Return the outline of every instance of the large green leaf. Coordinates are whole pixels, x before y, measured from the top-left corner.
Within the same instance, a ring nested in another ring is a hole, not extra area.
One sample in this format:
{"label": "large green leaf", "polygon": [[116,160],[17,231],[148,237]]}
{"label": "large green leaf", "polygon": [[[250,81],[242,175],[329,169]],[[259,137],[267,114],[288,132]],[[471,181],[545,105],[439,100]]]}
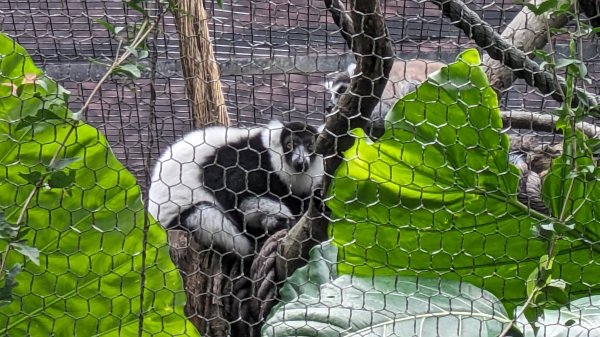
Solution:
{"label": "large green leaf", "polygon": [[281,302],[273,310],[262,330],[263,336],[453,336],[498,336],[509,320],[502,306],[494,296],[471,285],[449,280],[441,280],[411,277],[379,276],[374,278],[346,275],[335,278],[335,261],[336,249],[334,245],[325,244],[313,249],[308,265],[296,271],[287,281],[281,292]]}
{"label": "large green leaf", "polygon": [[[65,172],[64,178],[75,172],[73,185],[68,189],[45,187],[40,190],[28,209],[25,228],[31,229],[24,238],[40,251],[40,265],[27,261],[20,254],[10,253],[7,264],[24,263],[24,269],[16,278],[18,284],[13,290],[14,301],[9,305],[0,308],[0,334],[8,336],[134,336],[172,336],[181,335],[198,336],[197,330],[185,319],[183,311],[185,298],[180,277],[169,256],[166,234],[162,228],[146,216],[139,187],[134,178],[115,157],[103,135],[91,126],[81,123],[70,132],[72,125],[63,118],[18,125],[27,116],[40,116],[43,109],[66,112],[64,89],[42,75],[22,48],[0,34],[0,168],[0,212],[4,213],[8,222],[15,223],[27,196],[34,187],[25,177],[34,172],[45,174],[52,169]],[[50,169],[48,165],[63,140],[65,145],[58,158],[63,160]],[[16,90],[27,76],[34,79],[26,90]]]}
{"label": "large green leaf", "polygon": [[[355,130],[356,140],[354,146],[347,151],[329,191],[330,199],[328,203],[334,219],[329,227],[335,243],[339,248],[339,273],[364,276],[381,275],[407,275],[425,277],[440,277],[466,281],[485,289],[509,304],[520,303],[526,296],[525,283],[529,274],[536,268],[540,257],[547,253],[546,243],[534,234],[534,226],[545,220],[544,216],[531,212],[516,200],[519,171],[508,163],[509,138],[503,133],[496,97],[480,67],[479,55],[474,49],[461,54],[457,61],[433,75],[414,92],[400,100],[386,118],[386,134],[374,144],[360,130]],[[562,242],[557,262],[560,277],[571,283],[573,293],[584,292],[593,287],[596,292],[600,282],[600,270],[589,248],[578,242],[571,244]]]}

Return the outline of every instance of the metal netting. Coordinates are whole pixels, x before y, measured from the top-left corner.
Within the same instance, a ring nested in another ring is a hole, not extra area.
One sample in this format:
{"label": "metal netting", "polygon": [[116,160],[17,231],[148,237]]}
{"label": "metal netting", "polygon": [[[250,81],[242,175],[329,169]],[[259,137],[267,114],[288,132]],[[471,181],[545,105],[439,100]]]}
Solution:
{"label": "metal netting", "polygon": [[[231,127],[249,128],[268,125],[271,120],[303,122],[316,128],[325,123],[331,99],[326,83],[357,61],[322,0],[235,0],[218,4],[216,0],[203,2],[209,17],[209,29]],[[157,34],[148,38],[148,46],[155,57],[143,61],[148,66],[138,79],[113,77],[104,83],[87,110],[85,121],[105,135],[116,157],[136,178],[146,202],[153,167],[169,146],[194,129],[193,102],[187,93],[180,52],[180,34],[173,14],[168,11],[159,17]],[[95,61],[114,59],[119,51],[119,42],[94,20],[105,20],[116,26],[139,23],[143,16],[120,0],[86,1],[65,0],[9,1],[0,2],[0,30],[13,38],[28,51],[36,64],[71,93],[69,109],[78,111],[107,69]],[[206,257],[212,247],[196,246],[191,236],[174,238],[170,233],[168,238],[181,244],[170,252],[186,283],[197,282],[202,286],[188,293],[186,315],[206,336],[237,335],[256,335],[276,302],[295,303],[289,293],[278,293],[283,283],[273,277],[275,256],[280,253],[274,239],[261,238],[265,253],[259,263],[247,259],[233,262],[224,257],[222,265],[216,265],[214,256]],[[473,40],[449,22],[433,1],[393,0],[380,4],[396,59],[452,63],[465,49],[478,47]],[[560,133],[521,122],[517,127],[510,125],[510,114],[547,113],[561,106],[554,98],[518,79],[497,97],[506,124],[497,130],[498,137],[510,136],[510,152],[518,151],[527,161],[522,172],[545,177],[552,168],[550,162],[563,152]],[[399,296],[409,304],[413,293],[418,293],[417,300],[436,302],[435,297],[443,295],[449,298],[449,307],[469,302],[474,313],[489,302],[491,307],[497,306],[496,299],[478,289],[459,290],[446,288],[428,293],[435,286],[429,277],[423,284]],[[360,320],[374,312],[372,321],[375,326],[392,309],[370,307],[369,291],[387,289],[376,281],[358,284],[354,289],[341,281],[340,289],[320,283],[323,298],[350,297],[366,303],[357,314]],[[476,0],[466,4],[498,32],[502,32],[524,7],[511,1]],[[600,51],[595,37],[587,36],[581,57],[590,80],[584,87],[587,92],[600,95]],[[493,263],[495,257],[504,262],[513,258],[508,251],[498,255],[481,248],[481,256],[489,257],[491,266],[485,275],[456,275],[486,286],[486,279],[502,275],[502,267]],[[435,209],[427,210],[425,205],[411,205],[413,212],[430,211],[432,218],[460,213],[475,223],[477,217],[493,218],[494,212],[464,215],[466,207],[443,211],[446,200],[441,200]],[[530,237],[504,237],[502,227],[491,234],[466,229],[463,237],[448,240],[502,240],[516,242]],[[405,248],[410,261],[389,261],[393,265],[403,262],[423,267],[430,251],[436,251],[435,243],[427,242],[429,251],[421,247]],[[552,38],[551,47],[558,57],[568,57],[570,37],[558,34]],[[413,321],[419,336],[445,335],[444,326],[456,324],[439,318],[438,330],[418,327],[426,321]],[[582,199],[594,203],[587,226],[598,226],[598,208],[593,192]],[[441,235],[438,252],[449,260],[465,258],[461,249],[445,253]],[[529,279],[520,275],[506,280],[506,287],[528,286]],[[309,291],[300,283],[309,279],[296,275],[287,291]],[[362,206],[366,208],[389,207],[389,217],[398,216],[392,207],[379,200]],[[448,333],[464,336],[498,328],[483,324],[480,331],[467,330]],[[152,18],[157,18],[158,7],[151,1],[143,4]],[[271,318],[272,336],[281,332],[272,319],[285,321],[280,311]],[[538,264],[538,255],[532,258],[523,257],[527,268]],[[384,293],[375,303],[400,301]],[[451,271],[441,271],[430,265],[431,274],[447,276]],[[331,258],[332,252],[326,247],[314,254]],[[336,332],[352,330],[352,324],[340,324]],[[386,248],[361,247],[367,256],[372,248],[378,254]],[[596,263],[593,259],[586,263],[576,261],[581,270]],[[356,265],[356,274],[361,274],[372,265]],[[372,335],[387,335],[388,331],[365,329]],[[598,125],[596,118],[585,118],[590,128]],[[200,254],[199,261],[187,256],[192,250]],[[527,186],[519,181],[519,192],[527,193]],[[354,241],[349,239],[336,248],[341,250]],[[512,310],[524,303],[512,303],[506,307]],[[332,303],[347,308],[357,303]],[[512,313],[508,313],[503,323],[512,322]],[[318,334],[310,326],[301,332]],[[439,131],[448,125],[430,124]],[[348,202],[363,203],[358,195]],[[322,273],[323,265],[309,265]],[[509,169],[498,176],[517,174]],[[333,311],[342,320],[352,318]],[[203,264],[192,267],[182,264],[190,262]],[[416,122],[415,129],[429,122]],[[251,146],[245,142],[240,148],[245,150]],[[596,252],[590,248],[590,256],[597,258]],[[382,235],[394,235],[382,228]],[[573,273],[576,268],[572,267],[564,273]],[[515,211],[507,205],[505,213]],[[423,160],[422,166],[434,165]],[[534,202],[517,196],[525,203]],[[230,188],[223,182],[222,191]],[[398,256],[389,251],[392,260]],[[349,223],[363,221],[352,218]],[[423,140],[423,149],[430,144]],[[572,21],[567,27],[574,30]],[[162,332],[169,334],[168,326]],[[324,274],[333,278],[335,273]]]}

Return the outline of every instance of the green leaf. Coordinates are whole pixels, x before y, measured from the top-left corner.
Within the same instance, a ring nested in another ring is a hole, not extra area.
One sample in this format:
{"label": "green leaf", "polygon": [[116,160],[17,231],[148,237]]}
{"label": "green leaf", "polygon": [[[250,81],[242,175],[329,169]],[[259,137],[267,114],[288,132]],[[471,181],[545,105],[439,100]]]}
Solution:
{"label": "green leaf", "polygon": [[133,56],[137,58],[138,56],[138,51],[134,48],[130,46],[125,46],[124,49],[130,52]]}
{"label": "green leaf", "polygon": [[69,170],[69,175],[62,171],[59,171],[51,173],[47,182],[51,188],[66,188],[71,186],[75,182],[75,178],[76,172],[73,170]]}
{"label": "green leaf", "polygon": [[[18,227],[14,226],[7,222],[5,218],[3,213],[0,213],[0,239],[11,239],[15,237],[18,233]],[[2,258],[1,254],[0,256],[0,260]]]}
{"label": "green leaf", "polygon": [[124,64],[116,68],[113,72],[113,73],[118,74],[123,74],[133,79],[138,79],[141,75],[140,69],[139,69],[138,65],[129,63],[131,64]]}
{"label": "green leaf", "polygon": [[99,19],[96,19],[95,22],[101,25],[105,28],[113,35],[115,35],[116,34],[114,25],[113,25],[107,21]]}
{"label": "green leaf", "polygon": [[568,68],[571,73],[577,75],[578,78],[582,78],[586,76],[588,72],[587,73],[587,68],[581,60],[572,58],[561,58],[556,61],[555,68],[558,69],[564,68]]}
{"label": "green leaf", "polygon": [[[566,128],[565,135],[566,139],[565,150],[562,156],[553,160],[552,166],[543,183],[542,194],[544,201],[556,218],[562,219],[565,224],[573,223],[573,228],[566,228],[590,242],[598,242],[600,238],[596,229],[600,226],[600,189],[599,176],[595,174],[596,170],[592,152],[586,145],[587,137],[581,132],[572,133]],[[574,147],[576,152],[571,151]]]}
{"label": "green leaf", "polygon": [[529,3],[525,4],[528,9],[532,12],[537,15],[541,15],[552,10],[556,8],[560,1],[556,0],[545,0],[538,6]]}
{"label": "green leaf", "polygon": [[39,251],[35,247],[31,247],[26,241],[17,241],[15,242],[11,242],[10,245],[17,251],[22,255],[26,257],[30,260],[35,264],[39,266]]}
{"label": "green leaf", "polygon": [[[474,50],[467,50],[461,54],[456,62],[429,77],[417,90],[401,99],[386,116],[386,133],[374,144],[359,130],[355,130],[356,142],[344,155],[345,159],[338,169],[328,192],[329,198],[327,204],[333,214],[329,232],[339,249],[339,274],[372,277],[395,275],[453,279],[471,283],[492,293],[509,306],[527,299],[525,281],[537,267],[540,257],[547,254],[546,242],[534,234],[537,225],[548,221],[545,216],[532,212],[516,200],[519,171],[508,162],[509,141],[503,130],[496,95],[490,87],[482,70],[478,53]],[[559,243],[554,264],[558,272],[552,277],[563,279],[570,283],[573,292],[600,291],[600,268],[588,247],[579,241]],[[600,231],[598,226],[589,231]]]}
{"label": "green leaf", "polygon": [[18,172],[19,176],[26,180],[29,183],[35,185],[37,185],[40,180],[42,176],[42,173],[38,171],[32,171],[34,172],[26,173]]}
{"label": "green leaf", "polygon": [[148,57],[149,53],[150,52],[146,49],[140,49],[137,56],[138,60],[146,59]]}
{"label": "green leaf", "polygon": [[42,122],[53,120],[59,120],[63,119],[52,111],[45,109],[40,109],[35,115],[27,116],[19,123],[17,124],[15,132],[20,130]]}
{"label": "green leaf", "polygon": [[[68,91],[58,85],[50,79],[44,76],[42,71],[35,66],[25,50],[5,35],[0,34],[0,115],[3,121],[16,125],[25,121],[31,116],[35,118],[41,114],[47,114],[52,113],[61,118],[68,118],[70,113],[67,108]],[[42,123],[41,127],[47,126],[47,123]],[[17,138],[23,133],[17,133]],[[15,130],[24,132],[27,130]],[[1,142],[4,136],[0,136]]]}
{"label": "green leaf", "polygon": [[38,77],[42,76],[43,72],[37,68],[29,56],[26,50],[4,34],[0,34],[0,82],[7,83],[12,80],[17,83],[21,83],[21,80],[27,75],[32,75]]}
{"label": "green leaf", "polygon": [[13,290],[18,284],[16,281],[16,277],[21,271],[21,264],[14,264],[8,271],[5,276],[3,280],[4,285],[0,289],[0,307],[8,304],[13,298],[12,294]]}
{"label": "green leaf", "polygon": [[383,276],[374,278],[345,275],[339,277],[335,277],[335,246],[325,244],[312,249],[310,261],[308,265],[296,271],[287,281],[281,291],[282,300],[273,310],[262,330],[262,336],[424,336],[498,336],[505,324],[509,324],[510,320],[498,300],[492,295],[471,285],[455,281],[410,277]]}
{"label": "green leaf", "polygon": [[[59,142],[64,142],[64,147],[59,153],[58,159],[77,158],[69,163],[69,169],[74,170],[74,183],[68,195],[61,189],[39,189],[26,214],[27,226],[30,230],[23,238],[39,251],[39,266],[29,261],[24,264],[23,271],[17,275],[18,286],[13,287],[13,303],[0,308],[0,335],[17,336],[137,336],[140,327],[142,336],[199,336],[196,330],[183,313],[185,296],[180,275],[170,258],[166,234],[163,228],[145,214],[140,188],[131,173],[117,160],[104,136],[96,129],[81,122],[76,127],[64,120],[55,121],[55,127],[32,133],[15,131],[3,96],[0,100],[0,134],[10,135],[0,139],[0,210],[5,214],[7,222],[15,222],[27,197],[34,187],[18,174],[44,170],[59,148]],[[10,253],[6,265],[23,262],[23,256]],[[21,65],[32,62],[24,51]],[[22,68],[11,68],[14,77],[24,76],[16,72]],[[0,42],[7,39],[0,34]],[[0,51],[7,46],[0,44]]]}

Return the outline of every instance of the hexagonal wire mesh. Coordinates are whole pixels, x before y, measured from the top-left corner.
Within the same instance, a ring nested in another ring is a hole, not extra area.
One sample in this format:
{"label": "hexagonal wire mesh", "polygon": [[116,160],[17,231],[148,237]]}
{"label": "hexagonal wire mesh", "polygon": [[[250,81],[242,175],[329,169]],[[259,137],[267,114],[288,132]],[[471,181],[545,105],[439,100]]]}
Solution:
{"label": "hexagonal wire mesh", "polygon": [[[209,0],[205,5],[211,18],[209,26],[216,58],[221,67],[221,79],[228,111],[234,125],[247,126],[266,123],[273,119],[305,122],[316,127],[324,121],[324,112],[331,97],[324,86],[330,74],[347,68],[353,58],[322,2],[310,0],[278,1],[239,1],[225,2],[221,8]],[[168,13],[160,22],[160,33],[154,43],[158,54],[158,70],[154,85],[156,100],[152,101],[149,75],[132,81],[114,79],[107,82],[90,106],[87,121],[106,135],[114,152],[123,164],[134,173],[145,193],[149,179],[149,169],[166,147],[192,129],[192,119],[180,67],[178,36],[174,18]],[[114,57],[118,44],[93,21],[107,18],[117,25],[139,20],[139,16],[120,1],[86,1],[56,0],[26,1],[8,0],[0,4],[2,31],[12,36],[30,52],[35,62],[72,93],[71,108],[76,111],[82,105],[102,73],[90,62],[91,58]],[[438,8],[430,2],[393,0],[383,2],[383,10],[396,56],[403,59],[419,59],[452,62],[460,52],[473,43],[463,33],[443,19]],[[560,150],[560,138],[553,133],[507,127],[500,132],[510,134],[514,149],[523,140],[533,150],[531,168],[539,174],[548,169],[548,157],[541,154],[550,152],[555,156]],[[545,112],[559,105],[552,99],[539,94],[537,90],[518,81],[501,95],[500,106],[503,111]],[[487,2],[478,0],[468,5],[498,31],[502,31],[522,8],[510,2]],[[583,58],[593,84],[585,86],[588,91],[597,92],[598,56],[597,44],[590,41],[583,50]],[[553,46],[559,53],[566,54],[566,40],[559,37],[553,40]],[[417,246],[404,250],[427,261],[427,253]],[[489,275],[467,275],[469,279],[489,277],[503,267],[491,263]],[[519,286],[526,287],[526,277],[520,274],[506,287]],[[461,252],[460,246],[456,252],[442,252],[450,259]],[[465,232],[470,238],[474,232]]]}

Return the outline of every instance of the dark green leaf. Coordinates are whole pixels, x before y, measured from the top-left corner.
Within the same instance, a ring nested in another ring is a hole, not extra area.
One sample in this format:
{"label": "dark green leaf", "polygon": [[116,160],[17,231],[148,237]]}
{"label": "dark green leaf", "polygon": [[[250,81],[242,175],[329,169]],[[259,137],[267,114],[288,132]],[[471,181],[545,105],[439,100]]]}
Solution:
{"label": "dark green leaf", "polygon": [[105,28],[113,35],[115,35],[116,34],[115,29],[115,27],[110,23],[104,20],[98,19],[95,20],[95,22],[101,25]]}
{"label": "dark green leaf", "polygon": [[129,63],[131,64],[124,64],[116,68],[114,71],[115,74],[123,74],[133,79],[138,79],[141,75],[141,73],[139,68],[137,64],[133,64]]}
{"label": "dark green leaf", "polygon": [[12,266],[5,275],[3,280],[4,285],[0,289],[0,307],[4,306],[13,300],[13,290],[18,284],[16,281],[16,277],[21,271],[21,265],[17,263]]}
{"label": "dark green leaf", "polygon": [[146,12],[142,6],[142,4],[143,0],[128,0],[130,1],[125,1],[125,3],[129,8],[139,12],[142,14],[146,15]]}
{"label": "dark green leaf", "polygon": [[[10,239],[14,238],[17,234],[17,230],[18,228],[14,226],[7,222],[4,216],[4,214],[0,213],[0,239]],[[1,254],[0,256],[0,262],[1,260]]]}
{"label": "dark green leaf", "polygon": [[173,13],[177,13],[178,11],[178,5],[176,1],[174,0],[167,0],[168,4],[169,11],[171,11]]}
{"label": "dark green leaf", "polygon": [[558,0],[545,0],[538,6],[528,3],[527,2],[526,7],[529,9],[535,14],[539,16],[556,8],[558,4]]}
{"label": "dark green leaf", "polygon": [[66,188],[71,186],[75,181],[75,170],[69,170],[69,175],[62,171],[59,171],[51,173],[49,178],[47,182],[51,188]]}
{"label": "dark green leaf", "polygon": [[33,247],[32,247],[25,241],[18,241],[14,242],[11,242],[10,245],[18,252],[33,262],[34,264],[39,265],[39,252],[37,248]]}
{"label": "dark green leaf", "polygon": [[42,109],[37,111],[35,115],[25,117],[17,126],[15,131],[17,131],[42,122],[54,120],[60,120],[62,119],[53,112],[46,109]]}
{"label": "dark green leaf", "polygon": [[19,240],[23,240],[28,234],[30,232],[30,228],[26,227],[20,227],[18,232],[15,238],[15,239]]}
{"label": "dark green leaf", "polygon": [[218,7],[222,9],[224,4],[223,1],[224,0],[217,0],[217,5],[220,6]]}
{"label": "dark green leaf", "polygon": [[29,183],[33,185],[37,185],[42,177],[42,173],[38,171],[32,171],[34,172],[27,173],[23,173],[19,172],[19,176],[26,180]]}
{"label": "dark green leaf", "polygon": [[542,289],[543,307],[546,309],[558,308],[567,305],[569,302],[569,298],[564,284],[556,285],[556,280],[552,280],[554,285],[550,285],[546,286]]}
{"label": "dark green leaf", "polygon": [[543,314],[543,311],[538,308],[539,307],[530,306],[524,310],[524,317],[526,318],[528,323],[533,326],[537,325],[537,322],[541,314]]}

